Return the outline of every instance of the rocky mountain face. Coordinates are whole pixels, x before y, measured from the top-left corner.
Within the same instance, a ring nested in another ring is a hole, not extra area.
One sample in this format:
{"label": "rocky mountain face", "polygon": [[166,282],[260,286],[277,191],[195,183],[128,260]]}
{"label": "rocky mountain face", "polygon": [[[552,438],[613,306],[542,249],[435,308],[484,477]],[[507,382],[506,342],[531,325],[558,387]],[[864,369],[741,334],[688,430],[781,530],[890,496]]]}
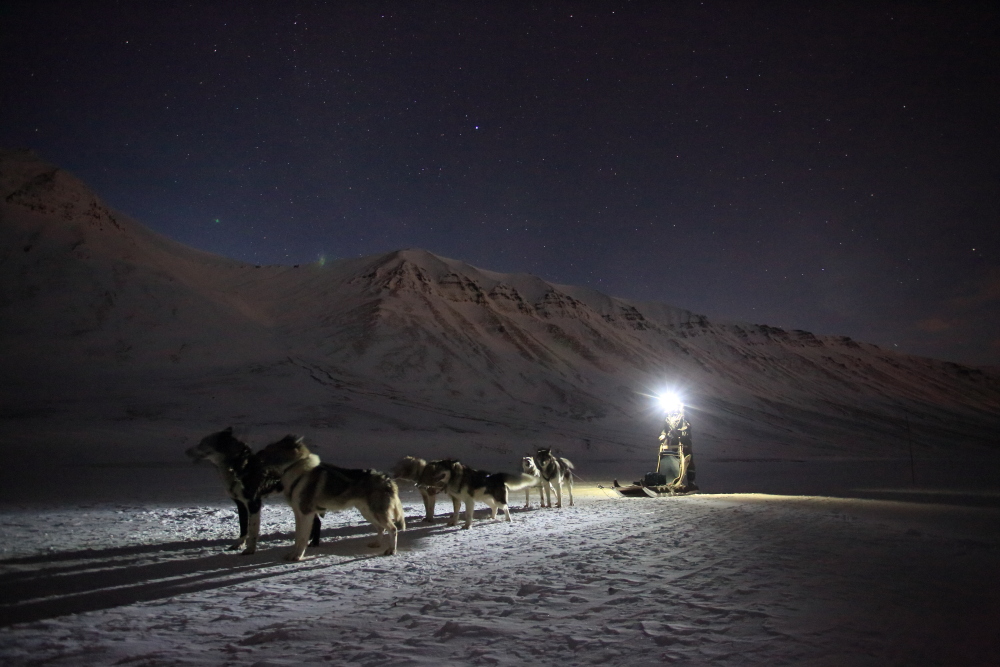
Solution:
{"label": "rocky mountain face", "polygon": [[993,371],[905,355],[846,338],[745,323],[719,323],[680,308],[614,298],[585,288],[552,284],[533,276],[494,273],[415,249],[318,265],[257,267],[186,248],[109,209],[76,178],[28,153],[0,152],[0,364],[7,378],[2,413],[8,427],[36,418],[72,420],[99,413],[109,419],[167,421],[178,428],[227,423],[287,425],[288,430],[328,429],[396,436],[401,433],[457,434],[469,441],[542,440],[555,433],[567,449],[594,450],[654,439],[660,426],[650,396],[668,388],[685,393],[703,446],[718,457],[878,454],[916,436],[932,446],[996,447],[1000,417],[1000,377]]}

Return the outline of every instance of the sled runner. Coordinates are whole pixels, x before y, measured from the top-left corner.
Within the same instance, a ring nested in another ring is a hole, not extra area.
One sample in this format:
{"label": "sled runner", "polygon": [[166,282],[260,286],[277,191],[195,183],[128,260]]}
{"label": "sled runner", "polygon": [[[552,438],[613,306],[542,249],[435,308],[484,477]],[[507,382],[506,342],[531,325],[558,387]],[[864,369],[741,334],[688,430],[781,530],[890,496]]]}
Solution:
{"label": "sled runner", "polygon": [[614,480],[612,488],[620,497],[638,498],[649,497],[653,498],[666,496],[689,495],[697,492],[697,487],[688,484],[687,475],[687,469],[690,463],[691,455],[687,454],[679,462],[679,475],[667,483],[666,476],[658,472],[647,473],[643,480],[635,481],[632,485],[624,486],[620,484],[618,480]]}

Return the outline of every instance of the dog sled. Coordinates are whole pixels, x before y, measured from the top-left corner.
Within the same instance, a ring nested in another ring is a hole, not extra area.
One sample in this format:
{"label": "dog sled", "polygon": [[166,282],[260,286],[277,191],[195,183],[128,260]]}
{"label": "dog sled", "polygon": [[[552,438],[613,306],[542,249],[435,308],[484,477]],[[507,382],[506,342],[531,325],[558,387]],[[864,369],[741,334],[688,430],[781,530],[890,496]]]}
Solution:
{"label": "dog sled", "polygon": [[619,497],[628,498],[652,498],[682,495],[689,495],[697,492],[697,487],[687,481],[687,469],[690,464],[691,454],[681,457],[679,461],[680,475],[668,481],[665,474],[659,472],[660,464],[658,460],[657,471],[646,474],[642,480],[635,481],[630,485],[621,485],[617,479],[613,481],[612,489]]}
{"label": "dog sled", "polygon": [[646,473],[643,479],[626,486],[614,480],[612,488],[619,497],[639,498],[684,495],[696,492],[698,488],[694,481],[695,477],[695,470],[692,460],[691,426],[684,416],[684,407],[679,398],[673,395],[667,395],[660,398],[665,414],[664,430],[659,437],[660,444],[655,472]]}

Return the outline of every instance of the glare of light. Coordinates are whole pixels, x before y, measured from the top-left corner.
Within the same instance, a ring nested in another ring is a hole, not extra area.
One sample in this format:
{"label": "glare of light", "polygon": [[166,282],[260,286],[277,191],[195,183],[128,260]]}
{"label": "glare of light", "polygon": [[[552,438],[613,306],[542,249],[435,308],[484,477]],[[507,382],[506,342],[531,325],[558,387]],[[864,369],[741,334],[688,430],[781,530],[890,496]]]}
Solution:
{"label": "glare of light", "polygon": [[680,396],[673,392],[669,392],[659,395],[657,398],[659,404],[662,410],[666,413],[680,412],[684,406],[683,402]]}

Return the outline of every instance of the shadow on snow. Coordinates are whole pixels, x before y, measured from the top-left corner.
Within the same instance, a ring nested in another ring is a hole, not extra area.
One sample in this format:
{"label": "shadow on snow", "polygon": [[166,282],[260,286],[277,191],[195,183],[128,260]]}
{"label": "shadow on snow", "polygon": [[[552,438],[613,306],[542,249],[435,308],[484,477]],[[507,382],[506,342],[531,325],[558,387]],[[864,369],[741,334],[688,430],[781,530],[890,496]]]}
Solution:
{"label": "shadow on snow", "polygon": [[[43,620],[71,614],[101,610],[248,583],[285,575],[340,566],[355,562],[381,557],[381,547],[375,554],[369,545],[376,533],[366,524],[324,530],[322,536],[328,542],[308,549],[305,561],[290,564],[282,559],[292,546],[292,533],[274,533],[261,537],[256,555],[246,556],[233,552],[185,557],[184,552],[212,548],[226,549],[232,540],[195,540],[102,549],[88,549],[0,560],[0,567],[9,570],[0,575],[0,627]],[[418,523],[419,517],[407,518],[414,526],[399,534],[399,550],[411,550],[417,540],[447,527],[439,521],[433,524]]]}

